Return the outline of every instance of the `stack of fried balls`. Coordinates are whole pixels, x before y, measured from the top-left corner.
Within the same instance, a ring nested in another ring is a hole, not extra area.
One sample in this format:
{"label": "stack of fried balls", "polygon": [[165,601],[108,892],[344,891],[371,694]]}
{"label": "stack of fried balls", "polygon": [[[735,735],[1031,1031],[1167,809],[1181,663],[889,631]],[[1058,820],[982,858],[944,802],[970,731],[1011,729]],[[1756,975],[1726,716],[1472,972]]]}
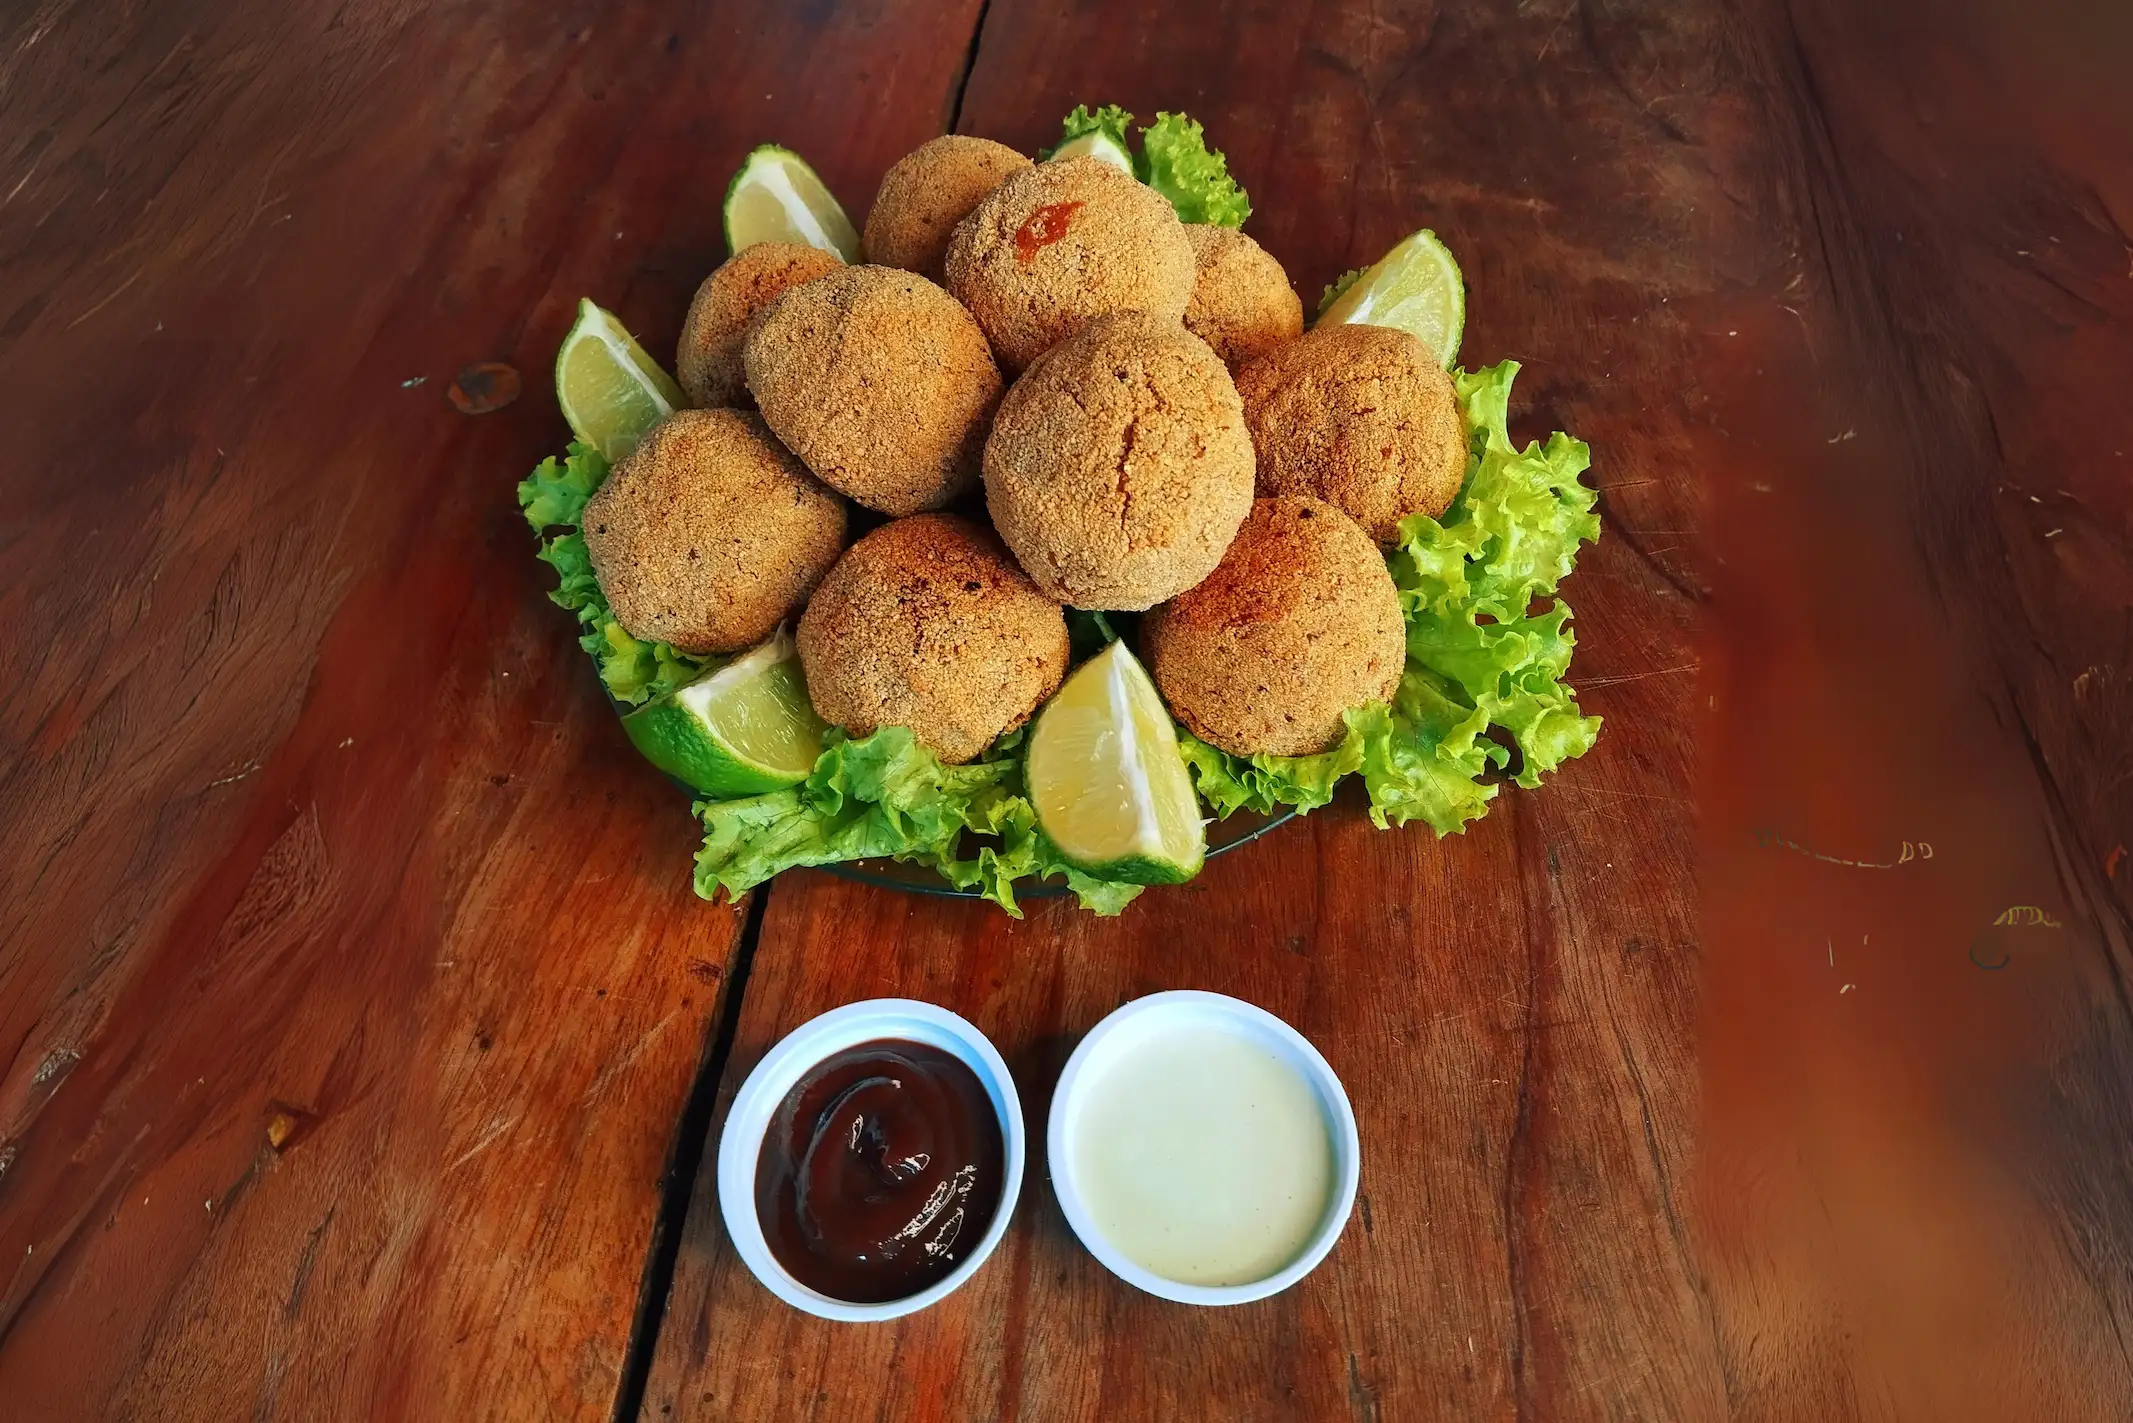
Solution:
{"label": "stack of fried balls", "polygon": [[1304,331],[1301,304],[1279,263],[1241,230],[1184,224],[1161,194],[1096,157],[1040,163],[986,139],[951,135],[928,142],[889,169],[863,227],[865,266],[810,248],[764,242],[739,251],[701,284],[684,325],[675,370],[690,401],[616,466],[583,515],[588,552],[616,617],[631,634],[694,654],[729,654],[757,644],[794,616],[808,696],[821,717],[859,736],[901,725],[948,764],[968,761],[1030,717],[1060,684],[1069,663],[1066,608],[1139,614],[1138,647],[1175,718],[1200,739],[1235,755],[1320,753],[1342,738],[1344,710],[1391,697],[1405,662],[1403,617],[1382,552],[1406,514],[1444,512],[1464,476],[1468,442],[1450,378],[1416,336],[1389,328],[1342,324]]}

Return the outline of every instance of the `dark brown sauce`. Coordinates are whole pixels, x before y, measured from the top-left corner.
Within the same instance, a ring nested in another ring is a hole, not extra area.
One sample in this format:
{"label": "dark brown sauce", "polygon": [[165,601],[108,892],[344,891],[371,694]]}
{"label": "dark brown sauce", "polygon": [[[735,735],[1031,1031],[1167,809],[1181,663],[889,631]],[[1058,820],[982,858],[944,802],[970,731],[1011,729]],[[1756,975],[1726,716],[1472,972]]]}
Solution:
{"label": "dark brown sauce", "polygon": [[965,1062],[938,1048],[903,1040],[875,1040],[846,1049],[809,1068],[774,1112],[756,1163],[756,1209],[772,1256],[802,1285],[853,1304],[886,1302],[915,1294],[949,1274],[975,1249],[990,1225],[1002,1192],[1004,1147],[998,1115],[982,1083]]}
{"label": "dark brown sauce", "polygon": [[1039,207],[1014,234],[1018,264],[1030,265],[1039,249],[1063,239],[1067,234],[1073,214],[1085,205],[1082,201],[1070,201]]}

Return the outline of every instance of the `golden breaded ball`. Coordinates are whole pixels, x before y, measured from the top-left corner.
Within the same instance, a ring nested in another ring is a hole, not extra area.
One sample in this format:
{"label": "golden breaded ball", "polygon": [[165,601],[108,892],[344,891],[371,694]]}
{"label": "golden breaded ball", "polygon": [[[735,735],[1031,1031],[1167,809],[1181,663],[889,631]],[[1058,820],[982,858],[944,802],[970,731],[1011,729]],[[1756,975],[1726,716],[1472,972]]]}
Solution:
{"label": "golden breaded ball", "polygon": [[580,523],[595,574],[616,618],[631,635],[698,655],[736,651],[760,643],[794,612],[837,559],[845,541],[846,505],[772,438],[761,420],[752,413],[720,409],[678,411],[646,434],[585,505]]}
{"label": "golden breaded ball", "polygon": [[862,737],[884,726],[903,726],[947,764],[966,763],[1027,718],[1060,684],[1068,660],[1068,637],[1063,610],[1031,583],[988,528],[956,515],[924,514],[889,522],[856,541],[821,582],[799,624],[796,641],[811,702],[820,716]]}
{"label": "golden breaded ball", "polygon": [[1154,190],[1102,160],[1085,158],[1039,164],[1006,178],[957,228],[946,258],[947,288],[975,315],[1005,366],[1018,370],[1099,315],[1140,310],[1181,320],[1191,297],[1194,269],[1191,246],[1171,204]]}
{"label": "golden breaded ball", "polygon": [[1303,329],[1302,304],[1278,261],[1251,238],[1237,229],[1209,224],[1186,224],[1184,230],[1196,258],[1196,279],[1183,323],[1235,371],[1252,359],[1296,338]]}
{"label": "golden breaded ball", "polygon": [[1041,591],[1075,608],[1141,611],[1191,588],[1214,569],[1253,503],[1253,448],[1233,382],[1214,353],[1173,318],[1124,312],[1096,319],[1040,357],[1004,397],[987,444],[984,465],[988,509],[1001,536]]}
{"label": "golden breaded ball", "polygon": [[976,480],[987,429],[1003,385],[981,329],[966,310],[938,286],[915,274],[880,266],[854,266],[789,290],[762,312],[743,345],[748,384],[770,428],[822,481],[871,509],[897,516],[943,507],[971,488]]}
{"label": "golden breaded ball", "polygon": [[786,290],[839,269],[844,265],[835,254],[798,244],[760,243],[747,247],[717,268],[698,288],[687,315],[677,348],[676,379],[693,404],[700,408],[745,407],[750,403],[744,377],[742,345],[751,318]]}
{"label": "golden breaded ball", "polygon": [[1391,698],[1405,666],[1405,630],[1397,593],[1382,553],[1365,532],[1337,507],[1313,497],[1258,499],[1217,570],[1195,588],[1153,611],[1142,623],[1142,640],[1152,675],[1173,713],[1195,736],[1232,754],[1308,755],[1330,750],[1345,735],[1344,711]]}
{"label": "golden breaded ball", "polygon": [[936,282],[944,282],[944,256],[955,226],[1008,175],[1031,166],[1031,159],[995,141],[961,135],[943,135],[924,144],[894,164],[885,175],[865,221],[863,243],[867,261],[917,272]]}
{"label": "golden breaded ball", "polygon": [[1467,465],[1468,435],[1450,377],[1418,338],[1404,331],[1376,325],[1324,325],[1248,364],[1238,373],[1237,384],[1257,451],[1260,495],[1309,494],[1339,505],[1383,545],[1397,543],[1399,520],[1417,512],[1440,515],[1458,493]]}

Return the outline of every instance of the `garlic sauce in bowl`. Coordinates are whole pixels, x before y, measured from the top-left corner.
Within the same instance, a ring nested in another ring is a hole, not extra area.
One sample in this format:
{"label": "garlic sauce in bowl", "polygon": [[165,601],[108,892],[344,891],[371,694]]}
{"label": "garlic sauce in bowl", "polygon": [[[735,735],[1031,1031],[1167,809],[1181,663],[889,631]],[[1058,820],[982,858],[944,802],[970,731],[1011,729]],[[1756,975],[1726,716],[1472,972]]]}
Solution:
{"label": "garlic sauce in bowl", "polygon": [[1053,1183],[1065,1216],[1086,1247],[1116,1275],[1157,1296],[1198,1304],[1240,1303],[1274,1294],[1308,1273],[1334,1245],[1352,1207],[1360,1169],[1356,1128],[1343,1088],[1322,1057],[1293,1028],[1253,1005],[1217,994],[1173,991],[1135,1000],[1103,1020],[1075,1050],[1056,1092],[1047,1136]]}

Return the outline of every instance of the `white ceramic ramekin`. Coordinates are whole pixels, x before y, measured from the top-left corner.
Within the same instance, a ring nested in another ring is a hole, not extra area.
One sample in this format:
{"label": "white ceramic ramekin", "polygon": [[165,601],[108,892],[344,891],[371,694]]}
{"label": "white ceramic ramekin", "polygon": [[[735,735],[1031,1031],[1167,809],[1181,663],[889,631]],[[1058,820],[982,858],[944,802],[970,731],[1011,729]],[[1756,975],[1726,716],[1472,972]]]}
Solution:
{"label": "white ceramic ramekin", "polygon": [[[1086,1248],[1111,1272],[1145,1292],[1177,1302],[1211,1306],[1240,1304],[1266,1298],[1296,1283],[1320,1263],[1339,1238],[1352,1209],[1359,1182],[1360,1142],[1354,1115],[1341,1082],[1320,1053],[1290,1025],[1255,1005],[1222,994],[1182,990],[1152,994],[1125,1004],[1097,1024],[1072,1053],[1054,1093],[1046,1136],[1052,1185],[1067,1221]],[[1075,1176],[1075,1138],[1090,1087],[1119,1054],[1159,1034],[1209,1028],[1234,1033],[1274,1052],[1308,1083],[1324,1114],[1334,1154],[1333,1183],[1325,1213],[1306,1246],[1287,1267],[1261,1280],[1232,1286],[1205,1286],[1182,1283],[1157,1275],[1127,1258],[1095,1227]]]}
{"label": "white ceramic ramekin", "polygon": [[[914,1000],[880,999],[851,1003],[810,1020],[780,1041],[752,1071],[733,1100],[720,1141],[717,1178],[722,1212],[730,1238],[744,1263],[770,1291],[794,1307],[824,1318],[842,1321],[885,1321],[928,1307],[961,1286],[980,1268],[1004,1236],[1018,1198],[1026,1152],[1026,1134],[1018,1095],[1006,1064],[989,1040],[965,1019],[938,1006]],[[979,1077],[998,1116],[1004,1148],[1002,1189],[995,1215],[975,1250],[950,1274],[919,1293],[882,1303],[852,1303],[820,1293],[796,1281],[772,1256],[756,1212],[755,1177],[759,1152],[773,1113],[801,1076],[828,1056],[858,1044],[883,1039],[914,1041],[956,1055]]]}

